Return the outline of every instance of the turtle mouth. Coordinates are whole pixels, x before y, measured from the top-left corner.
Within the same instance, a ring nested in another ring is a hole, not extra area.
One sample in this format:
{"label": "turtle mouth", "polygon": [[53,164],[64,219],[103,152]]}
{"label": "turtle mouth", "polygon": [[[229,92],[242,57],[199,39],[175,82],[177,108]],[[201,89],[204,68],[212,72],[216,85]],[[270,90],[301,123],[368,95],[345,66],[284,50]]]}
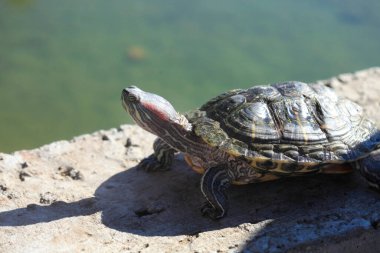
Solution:
{"label": "turtle mouth", "polygon": [[135,114],[136,114],[137,109],[134,102],[138,101],[137,100],[136,95],[131,92],[131,88],[133,87],[130,87],[123,89],[121,95],[121,100],[123,108],[131,115],[134,120],[136,120]]}
{"label": "turtle mouth", "polygon": [[121,96],[121,100],[122,106],[128,113],[129,111],[129,106],[126,100],[125,94],[124,93],[124,89]]}
{"label": "turtle mouth", "polygon": [[138,93],[138,88],[134,86],[130,86],[130,87],[123,89],[121,95],[121,99],[123,108],[128,112],[131,113],[131,110],[134,105],[138,104],[139,100],[140,102],[140,97]]}
{"label": "turtle mouth", "polygon": [[121,100],[125,100],[129,93],[126,89],[123,89],[121,95]]}

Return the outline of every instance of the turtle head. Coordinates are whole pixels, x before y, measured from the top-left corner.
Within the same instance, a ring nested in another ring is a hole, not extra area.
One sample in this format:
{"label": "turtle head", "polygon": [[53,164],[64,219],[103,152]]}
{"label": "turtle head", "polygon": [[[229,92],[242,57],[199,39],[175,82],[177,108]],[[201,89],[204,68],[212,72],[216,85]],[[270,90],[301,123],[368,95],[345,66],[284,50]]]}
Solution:
{"label": "turtle head", "polygon": [[132,117],[137,124],[144,129],[160,137],[166,136],[170,130],[174,128],[180,132],[184,132],[191,131],[191,125],[185,117],[177,112],[167,100],[155,94],[146,92],[134,86],[130,86],[130,87],[123,89],[121,97],[123,107]]}

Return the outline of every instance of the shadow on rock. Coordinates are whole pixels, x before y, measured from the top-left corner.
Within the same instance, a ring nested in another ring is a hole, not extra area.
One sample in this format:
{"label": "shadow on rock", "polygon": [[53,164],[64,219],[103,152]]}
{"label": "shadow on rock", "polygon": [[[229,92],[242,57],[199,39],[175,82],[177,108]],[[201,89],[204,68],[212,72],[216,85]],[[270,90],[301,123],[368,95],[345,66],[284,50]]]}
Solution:
{"label": "shadow on rock", "polygon": [[35,204],[30,204],[26,207],[0,213],[0,226],[22,226],[29,225],[57,220],[64,218],[71,217],[90,215],[100,210],[102,210],[95,205],[95,198],[88,198],[75,202],[67,203],[62,201],[58,201],[48,206],[43,206]]}
{"label": "shadow on rock", "polygon": [[[193,172],[181,161],[177,161],[171,171],[152,173],[148,173],[134,168],[115,175],[100,185],[95,194],[98,203],[102,208],[102,223],[115,230],[146,236],[160,236],[195,235],[201,232],[216,230],[248,224],[258,224],[256,231],[260,231],[260,235],[265,235],[268,230],[278,229],[274,224],[284,224],[284,217],[293,221],[300,217],[312,215],[353,205],[349,199],[357,199],[356,194],[362,193],[363,182],[358,179],[357,174],[343,175],[316,175],[308,177],[290,178],[285,180],[242,186],[233,186],[228,192],[230,203],[230,210],[225,218],[215,221],[201,215],[200,208],[204,200],[199,187],[201,176]],[[330,217],[325,219],[333,219],[337,217]],[[374,195],[374,200],[378,197]]]}
{"label": "shadow on rock", "polygon": [[[197,233],[248,224],[262,224],[260,235],[264,235],[266,231],[266,223],[261,221],[274,220],[278,223],[284,217],[297,219],[297,217],[310,215],[314,212],[344,207],[349,204],[348,199],[355,198],[356,190],[360,184],[349,175],[343,176],[320,175],[311,177],[291,178],[287,180],[233,187],[229,190],[230,208],[228,215],[217,222],[201,216],[200,207],[204,200],[199,188],[200,176],[192,171],[181,161],[176,161],[173,170],[164,172],[150,173],[134,168],[129,169],[113,176],[103,183],[97,188],[93,197],[70,203],[56,202],[48,206],[28,205],[28,207],[0,213],[0,226],[20,226],[52,221],[68,217],[90,215],[102,211],[102,223],[108,227],[119,231],[148,236],[196,235]],[[271,230],[276,229],[271,225],[267,228]]]}
{"label": "shadow on rock", "polygon": [[203,198],[199,188],[199,184],[201,176],[195,173],[186,166],[183,161],[176,161],[171,171],[148,173],[142,170],[135,168],[126,171],[115,175],[98,187],[95,194],[96,197],[102,207],[102,222],[107,226],[113,229],[120,231],[149,236],[192,234],[196,234],[202,231],[209,230],[218,229],[221,225],[201,216],[200,207],[203,202]]}

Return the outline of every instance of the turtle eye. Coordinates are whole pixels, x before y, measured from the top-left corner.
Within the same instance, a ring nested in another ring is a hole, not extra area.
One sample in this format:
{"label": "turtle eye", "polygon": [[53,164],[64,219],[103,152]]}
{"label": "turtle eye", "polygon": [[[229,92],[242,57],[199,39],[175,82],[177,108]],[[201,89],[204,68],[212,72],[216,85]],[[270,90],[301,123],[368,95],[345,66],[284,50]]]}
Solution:
{"label": "turtle eye", "polygon": [[137,102],[139,100],[137,96],[135,94],[129,93],[127,96],[127,100],[130,102]]}
{"label": "turtle eye", "polygon": [[134,93],[132,88],[125,88],[127,89],[123,89],[122,93],[122,97],[124,100],[132,103],[140,101],[139,100],[139,96],[135,91]]}

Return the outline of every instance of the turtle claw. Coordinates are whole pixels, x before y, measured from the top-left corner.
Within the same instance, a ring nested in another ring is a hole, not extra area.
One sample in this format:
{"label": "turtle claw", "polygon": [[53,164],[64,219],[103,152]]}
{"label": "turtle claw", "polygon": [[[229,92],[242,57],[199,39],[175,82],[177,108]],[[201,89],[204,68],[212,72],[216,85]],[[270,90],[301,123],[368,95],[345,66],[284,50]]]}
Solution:
{"label": "turtle claw", "polygon": [[138,165],[138,168],[140,168],[148,172],[160,171],[164,171],[170,169],[163,164],[159,162],[154,154],[153,154],[148,157],[143,159]]}
{"label": "turtle claw", "polygon": [[214,220],[217,220],[223,217],[224,215],[224,214],[223,210],[219,210],[215,208],[208,202],[205,202],[201,208],[201,212],[203,216],[206,216]]}

